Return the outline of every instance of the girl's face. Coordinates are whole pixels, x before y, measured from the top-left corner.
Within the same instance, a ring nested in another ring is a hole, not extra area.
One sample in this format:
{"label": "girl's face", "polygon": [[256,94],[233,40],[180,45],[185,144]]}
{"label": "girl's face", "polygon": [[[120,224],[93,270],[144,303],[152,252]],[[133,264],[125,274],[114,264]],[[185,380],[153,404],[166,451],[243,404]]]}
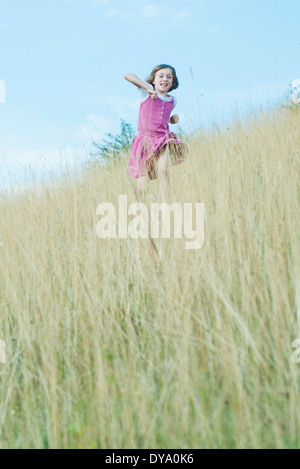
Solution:
{"label": "girl's face", "polygon": [[172,70],[169,68],[165,68],[156,72],[155,77],[153,84],[155,90],[161,94],[167,94],[167,93],[172,86],[173,82],[173,77]]}

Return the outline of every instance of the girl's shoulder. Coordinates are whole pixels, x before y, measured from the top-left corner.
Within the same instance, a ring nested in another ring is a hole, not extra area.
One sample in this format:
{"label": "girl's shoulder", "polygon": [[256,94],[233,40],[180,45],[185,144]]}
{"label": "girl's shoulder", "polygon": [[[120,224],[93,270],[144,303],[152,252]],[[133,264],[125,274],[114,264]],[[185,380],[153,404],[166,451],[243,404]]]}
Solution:
{"label": "girl's shoulder", "polygon": [[[142,88],[138,88],[140,94],[141,102],[145,101],[149,96],[150,96],[146,90],[147,89]],[[148,83],[143,80],[142,80],[144,84],[153,89],[155,88],[150,84]]]}
{"label": "girl's shoulder", "polygon": [[[148,92],[143,88],[138,88],[139,90],[141,103],[147,100],[149,96]],[[165,97],[161,96],[158,92],[158,96],[161,100],[166,101],[172,101],[172,99],[174,100],[174,104],[173,108],[176,106],[177,102],[176,98],[170,95],[167,96],[169,97]],[[150,84],[142,80],[144,84],[153,89],[154,89],[153,85]]]}

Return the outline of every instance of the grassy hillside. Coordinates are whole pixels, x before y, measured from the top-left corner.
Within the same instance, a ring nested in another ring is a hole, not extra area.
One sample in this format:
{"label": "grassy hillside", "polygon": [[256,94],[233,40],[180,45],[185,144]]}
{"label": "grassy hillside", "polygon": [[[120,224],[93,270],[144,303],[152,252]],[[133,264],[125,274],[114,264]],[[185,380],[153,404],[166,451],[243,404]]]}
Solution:
{"label": "grassy hillside", "polygon": [[[6,341],[7,364],[0,364],[0,448],[300,448],[300,365],[292,362],[292,342],[300,336],[300,254],[299,231],[300,193],[300,110],[285,109],[253,115],[242,122],[208,132],[202,130],[187,139],[190,150],[188,162],[171,169],[171,199],[177,202],[205,202],[205,243],[201,250],[185,250],[185,239],[100,239],[96,237],[97,207],[100,202],[111,202],[118,208],[118,194],[128,194],[128,204],[136,200],[133,182],[126,175],[127,158],[105,169],[92,168],[81,176],[3,199],[1,203],[0,236],[0,338]],[[157,181],[151,181],[144,203],[159,201]]]}

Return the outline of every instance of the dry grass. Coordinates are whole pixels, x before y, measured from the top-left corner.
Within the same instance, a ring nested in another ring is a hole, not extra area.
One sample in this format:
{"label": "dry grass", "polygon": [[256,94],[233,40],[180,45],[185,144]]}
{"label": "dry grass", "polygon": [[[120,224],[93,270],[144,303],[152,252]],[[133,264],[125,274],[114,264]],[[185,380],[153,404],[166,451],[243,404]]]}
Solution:
{"label": "dry grass", "polygon": [[[300,337],[300,246],[299,241],[300,185],[300,113],[282,109],[234,123],[230,127],[189,137],[190,156],[187,162],[171,169],[172,200],[179,202],[205,202],[205,244],[199,251],[185,250],[185,239],[132,239],[100,240],[95,236],[96,208],[100,202],[111,202],[117,206],[119,194],[128,194],[128,204],[136,200],[133,186],[126,174],[126,161],[120,161],[106,170],[96,168],[79,178],[44,187],[37,195],[34,190],[2,200],[0,230],[0,302],[1,310],[0,339],[6,340],[7,364],[0,367],[0,448],[300,448],[299,365],[292,363],[292,341]],[[158,200],[157,181],[151,181],[147,203]]]}

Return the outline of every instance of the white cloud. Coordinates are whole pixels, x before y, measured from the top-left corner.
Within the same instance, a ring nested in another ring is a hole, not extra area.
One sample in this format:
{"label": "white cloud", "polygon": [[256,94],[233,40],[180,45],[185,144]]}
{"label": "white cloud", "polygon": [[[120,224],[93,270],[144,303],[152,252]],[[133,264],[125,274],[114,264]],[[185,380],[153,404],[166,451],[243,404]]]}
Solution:
{"label": "white cloud", "polygon": [[113,8],[109,10],[108,11],[106,14],[107,17],[111,17],[119,15],[119,10],[115,9],[117,8]]}
{"label": "white cloud", "polygon": [[39,147],[26,149],[16,148],[13,142],[0,150],[0,192],[3,187],[20,182],[22,183],[30,180],[34,177],[40,180],[44,180],[53,175],[59,175],[63,170],[78,168],[85,162],[93,148],[91,142],[92,140],[98,142],[105,137],[105,135],[112,130],[113,122],[105,117],[99,116],[95,114],[90,114],[85,117],[84,123],[76,125],[71,133],[69,131],[69,136],[72,140],[72,146],[52,148]]}
{"label": "white cloud", "polygon": [[132,11],[119,9],[112,6],[112,2],[108,0],[63,0],[63,2],[71,5],[78,6],[82,5],[87,6],[93,9],[100,7],[100,6],[105,7],[105,6],[109,8],[105,13],[105,17],[109,18],[120,17],[125,18],[129,18],[133,16],[133,15]]}
{"label": "white cloud", "polygon": [[132,12],[127,10],[123,11],[121,11],[115,8],[110,8],[112,9],[108,10],[105,16],[108,17],[118,17],[127,18],[131,18],[133,17],[133,13]]}
{"label": "white cloud", "polygon": [[109,0],[92,0],[91,2],[91,6],[106,5],[110,3]]}
{"label": "white cloud", "polygon": [[98,140],[103,137],[105,133],[109,131],[110,123],[105,118],[98,116],[94,114],[90,114],[85,117],[85,122],[77,126],[77,132],[80,139],[84,144],[88,144],[92,140]]}
{"label": "white cloud", "polygon": [[72,170],[81,166],[87,156],[83,149],[76,150],[73,148],[37,148],[26,150],[8,150],[0,154],[0,193],[11,187],[21,186],[31,184],[30,181],[34,181],[35,186],[37,181],[44,181],[60,175],[67,170]]}
{"label": "white cloud", "polygon": [[138,113],[139,105],[140,104],[138,99],[134,100],[131,99],[126,97],[120,97],[112,95],[107,95],[103,100],[103,102],[107,103],[116,113],[120,118],[125,115],[128,110],[133,110]]}
{"label": "white cloud", "polygon": [[173,17],[173,18],[178,19],[186,19],[191,17],[192,15],[191,13],[184,10],[183,10],[179,12],[174,14]]}
{"label": "white cloud", "polygon": [[88,2],[88,5],[92,7],[96,7],[100,5],[107,5],[111,2],[108,0],[89,0],[87,3],[87,0],[63,0],[64,3],[75,4],[85,4],[85,6]]}
{"label": "white cloud", "polygon": [[75,150],[71,148],[66,148],[62,149],[58,148],[46,149],[41,148],[39,149],[35,149],[20,151],[9,151],[7,156],[5,155],[1,155],[1,159],[3,160],[3,164],[9,169],[11,165],[14,169],[19,168],[31,168],[32,170],[37,169],[57,169],[62,166],[75,162],[78,157]]}
{"label": "white cloud", "polygon": [[161,10],[160,9],[158,6],[150,4],[150,5],[145,6],[143,9],[143,15],[146,17],[155,17],[159,16]]}
{"label": "white cloud", "polygon": [[72,144],[65,147],[55,148],[32,147],[27,149],[21,148],[16,148],[13,141],[7,145],[5,149],[1,148],[0,155],[0,197],[2,191],[12,186],[27,184],[32,180],[39,181],[45,181],[57,176],[59,177],[67,171],[79,169],[87,160],[94,149],[92,145],[92,141],[99,142],[104,139],[109,132],[113,133],[119,131],[119,122],[94,114],[89,114],[85,116],[83,123],[74,126],[73,131],[69,132],[69,137],[72,141]]}

